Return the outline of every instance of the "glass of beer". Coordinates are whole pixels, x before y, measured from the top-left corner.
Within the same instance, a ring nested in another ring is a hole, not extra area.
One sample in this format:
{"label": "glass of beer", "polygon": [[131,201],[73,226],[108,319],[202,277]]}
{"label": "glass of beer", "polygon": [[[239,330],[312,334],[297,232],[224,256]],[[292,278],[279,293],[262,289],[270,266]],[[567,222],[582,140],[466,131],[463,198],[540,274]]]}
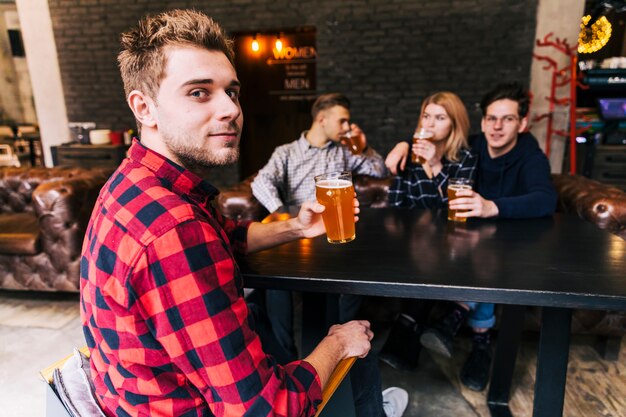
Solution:
{"label": "glass of beer", "polygon": [[[434,137],[434,133],[424,128],[419,128],[414,134],[412,141],[413,144],[416,144],[418,140],[427,140],[432,141]],[[427,162],[423,157],[419,156],[419,158],[410,148],[411,156],[411,161],[414,163],[423,164]]]}
{"label": "glass of beer", "polygon": [[364,145],[361,134],[355,134],[349,131],[341,136],[340,139],[341,143],[348,147],[352,154],[356,155],[360,155],[364,149]]}
{"label": "glass of beer", "polygon": [[[456,193],[461,190],[472,190],[472,180],[465,178],[450,178],[448,181],[447,193],[448,195],[448,202],[457,198]],[[452,210],[448,207],[448,220],[458,222],[466,222],[467,218],[465,217],[457,217],[457,210]]]}
{"label": "glass of beer", "polygon": [[328,242],[335,244],[346,243],[355,239],[354,205],[354,189],[350,172],[332,172],[325,174],[315,176],[316,194],[316,198],[319,203],[325,206],[325,210],[322,214],[323,220],[326,230]]}

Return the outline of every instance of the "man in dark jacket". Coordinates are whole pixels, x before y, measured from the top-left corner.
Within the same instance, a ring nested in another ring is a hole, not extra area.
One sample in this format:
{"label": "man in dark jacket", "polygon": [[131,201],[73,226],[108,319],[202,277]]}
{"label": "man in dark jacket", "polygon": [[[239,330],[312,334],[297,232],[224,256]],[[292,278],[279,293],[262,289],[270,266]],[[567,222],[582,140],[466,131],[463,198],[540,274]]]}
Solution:
{"label": "man in dark jacket", "polygon": [[[457,210],[457,217],[475,217],[526,218],[548,216],[555,211],[557,197],[551,181],[549,162],[531,133],[525,133],[528,123],[529,93],[518,83],[500,84],[485,95],[481,103],[483,117],[481,122],[482,134],[470,139],[472,150],[479,158],[477,175],[474,189],[457,191],[457,198],[449,202],[450,209]],[[420,339],[422,346],[451,358],[454,337],[465,320],[472,329],[472,350],[461,371],[461,381],[470,389],[481,391],[487,385],[491,360],[490,329],[495,324],[494,305],[486,303],[458,302],[434,327],[424,331]]]}

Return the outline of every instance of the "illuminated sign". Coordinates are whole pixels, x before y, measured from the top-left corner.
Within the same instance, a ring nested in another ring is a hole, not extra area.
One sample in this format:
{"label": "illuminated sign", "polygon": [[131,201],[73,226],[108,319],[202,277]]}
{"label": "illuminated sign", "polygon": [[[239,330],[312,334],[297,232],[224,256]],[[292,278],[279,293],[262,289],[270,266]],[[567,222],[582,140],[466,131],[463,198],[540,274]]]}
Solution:
{"label": "illuminated sign", "polygon": [[274,59],[277,60],[307,59],[312,59],[316,58],[317,53],[315,48],[311,46],[297,47],[288,47],[283,47],[279,52],[275,47],[273,50]]}
{"label": "illuminated sign", "polygon": [[288,101],[313,100],[316,95],[316,66],[317,50],[315,44],[315,28],[308,27],[289,31],[285,30],[269,32],[256,32],[240,36],[237,40],[240,46],[238,52],[239,71],[246,71],[253,75],[256,82],[268,96],[268,100]]}

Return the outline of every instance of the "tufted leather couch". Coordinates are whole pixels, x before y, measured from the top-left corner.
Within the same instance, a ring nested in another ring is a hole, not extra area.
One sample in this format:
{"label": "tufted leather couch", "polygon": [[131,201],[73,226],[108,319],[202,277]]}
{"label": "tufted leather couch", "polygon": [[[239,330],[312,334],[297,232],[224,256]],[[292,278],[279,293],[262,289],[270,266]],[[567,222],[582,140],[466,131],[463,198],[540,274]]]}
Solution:
{"label": "tufted leather couch", "polygon": [[91,170],[79,168],[8,168],[0,168],[0,288],[15,290],[62,291],[76,292],[79,288],[79,259],[84,235],[97,195],[111,173],[106,170]]}
{"label": "tufted leather couch", "polygon": [[[557,211],[574,213],[598,226],[626,239],[626,193],[621,190],[584,177],[564,174],[552,174],[553,183],[559,196]],[[615,358],[615,349],[619,352],[620,338],[626,334],[626,312],[586,310],[575,310],[572,319],[572,332],[579,334],[593,334],[605,336],[601,341],[604,345],[599,347],[606,358]],[[251,176],[233,187],[222,192],[217,198],[217,208],[226,216],[231,218],[257,220],[263,219],[269,212],[252,196],[250,184],[255,176]],[[388,203],[387,197],[392,178],[379,179],[366,176],[355,176],[353,180],[358,199],[362,207],[385,207]],[[538,328],[540,320],[539,309],[531,308],[527,317],[527,328]]]}
{"label": "tufted leather couch", "polygon": [[[600,228],[608,230],[626,240],[626,192],[614,187],[578,175],[552,174],[553,183],[559,196],[557,211],[577,214],[582,218],[595,224]],[[221,192],[217,200],[217,206],[224,215],[231,218],[257,220],[263,219],[269,212],[252,196],[250,185],[254,178],[254,174],[232,187]],[[391,184],[391,177],[379,179],[367,176],[354,176],[354,185],[361,207],[371,207],[375,208],[386,207],[388,203],[387,197],[389,188]]]}
{"label": "tufted leather couch", "polygon": [[605,229],[626,240],[626,193],[620,189],[578,175],[553,174],[553,183],[559,195],[557,210],[568,213],[575,213],[580,217],[595,224],[601,229]]}
{"label": "tufted leather couch", "polygon": [[[255,176],[254,174],[239,183],[225,190],[221,191],[217,198],[216,205],[222,214],[230,218],[242,220],[252,220],[259,221],[266,217],[269,213],[264,206],[260,204],[252,194],[251,183]],[[368,207],[379,208],[388,206],[387,196],[389,188],[391,184],[392,177],[381,179],[362,175],[353,177],[354,186],[361,207]]]}

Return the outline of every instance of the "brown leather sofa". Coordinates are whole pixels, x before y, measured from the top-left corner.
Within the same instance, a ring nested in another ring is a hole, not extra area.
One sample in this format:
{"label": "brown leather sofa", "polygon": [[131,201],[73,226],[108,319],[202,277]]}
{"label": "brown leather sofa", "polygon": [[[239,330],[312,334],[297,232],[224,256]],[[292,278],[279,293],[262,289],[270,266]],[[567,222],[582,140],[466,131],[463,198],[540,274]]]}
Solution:
{"label": "brown leather sofa", "polygon": [[[626,240],[626,192],[614,187],[578,175],[552,174],[553,183],[559,196],[557,211],[576,213],[582,218],[595,224],[600,228],[608,230]],[[250,185],[255,176],[251,176],[230,188],[221,192],[217,199],[217,207],[225,216],[238,219],[261,220],[269,213],[252,195]],[[355,190],[361,207],[368,207],[379,208],[388,206],[388,191],[391,184],[391,177],[380,179],[367,176],[354,176],[354,182]]]}
{"label": "brown leather sofa", "polygon": [[59,291],[77,292],[79,288],[79,261],[82,244],[86,227],[98,194],[110,174],[110,170],[92,170],[77,168],[8,168],[0,168],[0,288],[15,290]]}
{"label": "brown leather sofa", "polygon": [[[557,211],[574,213],[598,226],[626,239],[626,193],[620,189],[583,177],[564,174],[552,174],[553,182],[559,197]],[[606,359],[617,359],[621,339],[626,333],[626,312],[589,310],[575,310],[572,319],[572,332],[578,334],[592,334],[601,336],[599,349]],[[251,176],[233,187],[222,192],[217,198],[217,208],[226,216],[231,218],[257,220],[263,219],[269,212],[252,196],[250,184],[255,176]],[[354,176],[354,185],[361,207],[385,207],[388,203],[387,199],[391,178],[378,179],[366,176]],[[526,320],[528,329],[537,329],[540,321],[539,308],[530,308]]]}

